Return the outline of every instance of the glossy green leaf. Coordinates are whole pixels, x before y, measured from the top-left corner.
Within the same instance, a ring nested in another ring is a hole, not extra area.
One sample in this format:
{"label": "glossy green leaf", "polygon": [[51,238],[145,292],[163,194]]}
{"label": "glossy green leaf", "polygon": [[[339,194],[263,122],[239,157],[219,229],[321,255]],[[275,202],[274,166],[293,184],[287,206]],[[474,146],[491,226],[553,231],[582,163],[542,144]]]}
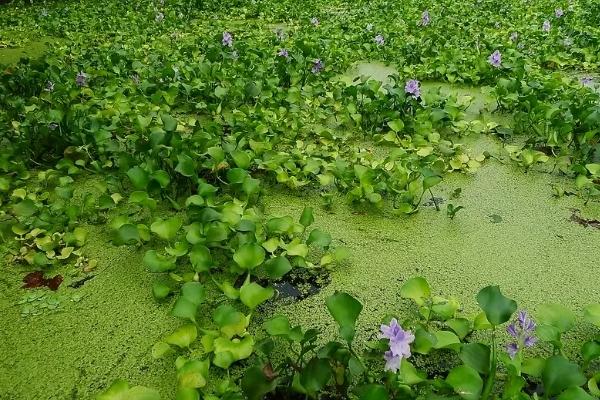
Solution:
{"label": "glossy green leaf", "polygon": [[447,376],[446,381],[461,398],[468,400],[479,400],[483,387],[483,381],[482,379],[475,369],[465,365],[461,365],[461,366],[453,368]]}
{"label": "glossy green leaf", "polygon": [[492,324],[498,326],[508,321],[517,308],[517,302],[506,297],[502,294],[498,286],[489,286],[482,289],[477,296],[477,300],[480,306],[485,313],[488,321]]}
{"label": "glossy green leaf", "polygon": [[255,243],[247,243],[240,246],[233,256],[234,261],[243,269],[251,270],[262,264],[265,258],[265,251],[262,247]]}
{"label": "glossy green leaf", "polygon": [[349,294],[342,292],[337,292],[327,298],[326,303],[329,312],[338,324],[339,328],[340,334],[348,343],[353,341],[355,334],[355,326],[359,315],[362,310],[362,304]]}

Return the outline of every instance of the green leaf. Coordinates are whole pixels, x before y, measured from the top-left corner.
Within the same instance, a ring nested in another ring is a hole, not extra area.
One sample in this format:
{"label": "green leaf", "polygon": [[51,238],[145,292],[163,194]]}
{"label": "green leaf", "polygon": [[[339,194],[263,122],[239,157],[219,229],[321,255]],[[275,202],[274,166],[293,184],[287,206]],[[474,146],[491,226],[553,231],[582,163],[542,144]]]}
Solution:
{"label": "green leaf", "polygon": [[447,376],[446,381],[461,398],[468,400],[479,400],[483,385],[483,380],[475,369],[465,365],[453,368]]}
{"label": "green leaf", "polygon": [[600,357],[600,343],[593,340],[587,342],[583,344],[581,351],[583,358],[585,363],[588,364],[592,361]]}
{"label": "green leaf", "polygon": [[327,248],[331,244],[332,238],[330,234],[322,231],[318,229],[311,230],[311,232],[306,242],[309,245],[313,244],[319,247],[323,248]]}
{"label": "green leaf", "polygon": [[159,254],[154,250],[148,250],[145,254],[143,258],[143,262],[144,266],[148,267],[151,272],[156,273],[167,272],[171,270],[175,269],[176,257],[170,257]]}
{"label": "green leaf", "polygon": [[474,369],[480,373],[485,375],[489,373],[491,358],[490,359],[491,352],[489,346],[479,343],[467,343],[462,345],[459,355],[464,364]]}
{"label": "green leaf", "polygon": [[400,290],[400,296],[403,298],[408,298],[413,300],[420,306],[424,305],[425,300],[431,296],[431,290],[428,283],[426,279],[422,277],[415,277],[410,279],[404,283]]}
{"label": "green leaf", "polygon": [[253,310],[259,305],[271,298],[274,294],[274,290],[272,287],[264,288],[258,284],[254,282],[249,282],[249,279],[247,279],[240,289],[240,299],[244,305],[248,307]]}
{"label": "green leaf", "polygon": [[584,319],[588,322],[598,327],[600,327],[600,304],[593,304],[584,308]]}
{"label": "green leaf", "polygon": [[575,320],[575,314],[566,307],[560,304],[543,304],[537,308],[536,317],[537,315],[537,322],[541,325],[549,325],[558,329],[561,334],[569,330],[574,326]]}
{"label": "green leaf", "polygon": [[563,392],[558,396],[557,400],[595,400],[596,398],[587,393],[585,390],[579,387],[571,387]]}
{"label": "green leaf", "polygon": [[310,360],[304,369],[300,372],[300,382],[307,392],[314,396],[324,388],[332,377],[332,371],[328,359],[322,359],[314,357]]}
{"label": "green leaf", "polygon": [[155,344],[152,349],[152,358],[157,359],[161,358],[172,351],[172,350],[171,346],[167,343],[161,341],[156,343]]}
{"label": "green leaf", "polygon": [[120,226],[117,230],[113,232],[112,236],[112,240],[113,244],[117,246],[124,245],[130,245],[137,244],[141,242],[141,240],[137,226],[132,224],[127,223]]}
{"label": "green leaf", "polygon": [[28,198],[12,206],[13,212],[16,216],[21,217],[29,217],[33,215],[37,212],[37,208],[35,204],[32,200]]}
{"label": "green leaf", "polygon": [[152,232],[161,238],[167,241],[172,241],[176,236],[178,232],[182,225],[182,220],[178,217],[175,217],[165,220],[160,219],[153,223],[150,228]]}
{"label": "green leaf", "polygon": [[154,296],[156,300],[162,300],[168,296],[171,290],[169,286],[162,282],[158,281],[155,281],[153,285],[152,291]]}
{"label": "green leaf", "polygon": [[400,382],[406,385],[414,385],[418,384],[427,380],[427,374],[422,371],[418,371],[407,359],[401,360],[400,369],[398,376]]}
{"label": "green leaf", "polygon": [[477,300],[480,306],[485,313],[488,321],[492,324],[496,326],[500,325],[508,321],[517,308],[517,302],[506,297],[502,294],[498,286],[489,286],[482,289],[477,296]]}
{"label": "green leaf", "polygon": [[169,344],[177,346],[181,348],[187,348],[196,340],[198,332],[195,324],[189,324],[181,326],[177,329],[171,334],[165,338],[165,342]]}
{"label": "green leaf", "polygon": [[255,243],[247,243],[240,246],[233,256],[234,261],[242,268],[247,270],[251,270],[255,268],[259,265],[263,263],[265,256],[265,251],[262,247]]}
{"label": "green leaf", "polygon": [[311,207],[305,207],[301,215],[299,222],[305,227],[307,227],[311,225],[314,221],[313,208]]}
{"label": "green leaf", "polygon": [[190,261],[193,267],[196,272],[208,272],[213,265],[213,261],[210,250],[205,246],[201,244],[195,244],[189,254]]}
{"label": "green leaf", "polygon": [[389,396],[385,386],[377,384],[367,384],[369,385],[364,385],[357,388],[358,400],[389,400]]}
{"label": "green leaf", "polygon": [[231,150],[231,155],[235,164],[237,167],[245,170],[249,168],[251,163],[251,157],[245,151],[239,150],[233,150],[232,152]]}
{"label": "green leaf", "polygon": [[433,332],[436,338],[436,341],[433,348],[439,349],[446,348],[458,351],[460,347],[460,340],[456,334],[452,332],[440,330],[441,331],[435,331]]}
{"label": "green leaf", "polygon": [[131,182],[135,189],[140,190],[145,190],[150,180],[149,175],[147,172],[138,166],[136,166],[128,170],[127,174]]}
{"label": "green leaf", "polygon": [[251,356],[254,349],[254,339],[250,334],[240,339],[230,339],[221,336],[214,340],[214,349],[215,357],[213,363],[215,365],[225,369],[229,367],[233,362],[245,359]]}
{"label": "green leaf", "polygon": [[397,133],[403,130],[404,126],[404,124],[402,120],[398,119],[390,121],[387,124],[393,131]]}
{"label": "green leaf", "polygon": [[178,161],[175,171],[186,177],[195,177],[196,173],[195,164],[192,158],[187,155],[183,154],[179,154],[177,157]]}
{"label": "green leaf", "polygon": [[277,385],[277,381],[267,378],[261,368],[257,366],[252,366],[246,370],[241,382],[242,389],[248,400],[262,400],[266,394],[274,390]]}
{"label": "green leaf", "polygon": [[156,390],[140,386],[130,387],[126,381],[122,380],[115,380],[112,384],[106,391],[96,396],[96,400],[161,400],[160,394]]}
{"label": "green leaf", "polygon": [[435,186],[441,182],[442,178],[439,176],[429,176],[424,178],[423,183],[423,190],[425,191]]}
{"label": "green leaf", "polygon": [[292,266],[289,261],[285,256],[278,256],[265,261],[265,269],[269,277],[273,279],[278,279],[282,277],[292,270]]}
{"label": "green leaf", "polygon": [[542,372],[542,380],[545,390],[550,396],[559,394],[564,390],[571,387],[583,385],[587,380],[580,370],[578,365],[559,355],[555,355],[547,359],[545,366]]}
{"label": "green leaf", "polygon": [[289,320],[286,316],[282,315],[277,315],[264,323],[263,325],[268,334],[272,336],[284,336],[288,335],[291,329],[290,325]]}
{"label": "green leaf", "polygon": [[171,114],[164,113],[160,116],[164,126],[164,129],[169,132],[174,131],[177,127],[177,120],[170,115]]}
{"label": "green leaf", "polygon": [[327,308],[339,326],[340,335],[348,342],[351,343],[355,335],[355,327],[357,319],[362,309],[362,304],[350,295],[343,292],[336,292],[336,293],[328,297],[326,301]]}
{"label": "green leaf", "polygon": [[185,362],[177,371],[178,384],[179,388],[187,388],[191,389],[202,388],[207,385],[208,379],[210,362],[207,358],[206,360],[190,360]]}

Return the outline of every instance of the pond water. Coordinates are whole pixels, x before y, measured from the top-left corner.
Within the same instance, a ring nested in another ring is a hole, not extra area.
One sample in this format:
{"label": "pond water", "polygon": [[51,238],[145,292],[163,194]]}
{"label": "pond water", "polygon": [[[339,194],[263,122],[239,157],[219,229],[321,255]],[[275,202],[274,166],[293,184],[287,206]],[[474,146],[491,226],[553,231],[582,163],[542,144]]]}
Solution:
{"label": "pond water", "polygon": [[49,40],[45,39],[45,40],[33,41],[27,42],[27,47],[21,48],[0,48],[0,65],[5,65],[17,63],[22,57],[28,57],[33,58],[40,57],[47,48]]}

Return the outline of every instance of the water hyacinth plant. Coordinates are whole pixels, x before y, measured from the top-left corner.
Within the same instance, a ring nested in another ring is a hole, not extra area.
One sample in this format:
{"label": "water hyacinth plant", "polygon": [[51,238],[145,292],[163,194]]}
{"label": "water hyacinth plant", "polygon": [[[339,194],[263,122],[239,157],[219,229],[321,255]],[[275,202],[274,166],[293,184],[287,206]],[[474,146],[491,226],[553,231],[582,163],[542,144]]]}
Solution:
{"label": "water hyacinth plant", "polygon": [[233,37],[231,33],[227,32],[223,32],[222,37],[222,45],[228,47],[232,47],[233,45]]}
{"label": "water hyacinth plant", "polygon": [[315,17],[312,17],[310,20],[311,24],[314,26],[318,26],[320,23],[319,19]]}
{"label": "water hyacinth plant", "polygon": [[399,370],[402,359],[408,359],[411,355],[410,344],[416,339],[412,332],[403,330],[394,317],[388,325],[381,325],[380,330],[381,331],[380,338],[384,339],[388,339],[389,350],[384,353],[384,358],[386,362],[385,369],[395,373]]}
{"label": "water hyacinth plant", "polygon": [[516,320],[507,326],[506,330],[513,340],[506,345],[506,350],[510,358],[514,359],[517,354],[525,348],[531,348],[537,343],[537,339],[535,336],[535,331],[536,325],[529,315],[526,311],[519,311]]}
{"label": "water hyacinth plant", "polygon": [[82,87],[87,85],[87,81],[88,75],[81,71],[77,73],[75,80],[77,86]]}
{"label": "water hyacinth plant", "polygon": [[406,82],[405,87],[405,93],[410,94],[414,97],[416,98],[420,97],[421,93],[420,84],[419,80],[411,79]]}
{"label": "water hyacinth plant", "polygon": [[542,28],[543,32],[550,32],[551,28],[551,24],[549,20],[545,20],[543,23]]}
{"label": "water hyacinth plant", "polygon": [[562,8],[556,8],[555,11],[555,17],[557,18],[561,18],[564,14],[564,12]]}
{"label": "water hyacinth plant", "polygon": [[380,34],[379,34],[375,36],[374,41],[378,46],[383,46],[385,44],[385,40],[383,36]]}
{"label": "water hyacinth plant", "polygon": [[428,10],[424,10],[421,15],[420,24],[422,26],[428,26],[430,23],[430,15]]}
{"label": "water hyacinth plant", "polygon": [[496,50],[489,56],[488,61],[492,66],[496,68],[500,68],[502,64],[502,58],[501,54],[499,50]]}
{"label": "water hyacinth plant", "polygon": [[311,71],[313,74],[317,74],[321,72],[324,68],[324,62],[320,59],[316,59],[313,63],[311,70]]}
{"label": "water hyacinth plant", "polygon": [[287,49],[280,49],[277,56],[287,58],[289,57],[289,53]]}

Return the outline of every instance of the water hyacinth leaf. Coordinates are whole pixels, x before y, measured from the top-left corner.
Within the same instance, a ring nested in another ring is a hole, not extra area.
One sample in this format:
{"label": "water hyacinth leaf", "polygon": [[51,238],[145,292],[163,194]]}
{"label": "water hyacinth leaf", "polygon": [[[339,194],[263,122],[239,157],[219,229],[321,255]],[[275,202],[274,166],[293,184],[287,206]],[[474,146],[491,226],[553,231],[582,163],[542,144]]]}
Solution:
{"label": "water hyacinth leaf", "polygon": [[175,269],[176,258],[163,255],[159,254],[154,250],[148,250],[145,254],[143,258],[143,262],[144,266],[148,267],[151,272],[156,273],[167,272],[171,270]]}
{"label": "water hyacinth leaf", "polygon": [[190,156],[184,154],[180,154],[177,156],[178,162],[175,171],[186,177],[191,177],[196,176],[195,164],[193,160]]}
{"label": "water hyacinth leaf", "polygon": [[533,358],[526,358],[522,363],[521,369],[523,373],[537,378],[541,377],[543,370],[545,366],[545,359],[537,357]]}
{"label": "water hyacinth leaf", "polygon": [[327,384],[331,378],[332,372],[329,360],[317,358],[315,357],[310,360],[304,369],[300,372],[300,383],[305,390],[314,397],[314,395],[323,389]]}
{"label": "water hyacinth leaf", "polygon": [[137,226],[132,224],[127,223],[120,226],[117,230],[112,233],[112,240],[113,244],[117,246],[124,245],[130,245],[137,244],[141,242],[141,240]]}
{"label": "water hyacinth leaf", "polygon": [[498,326],[508,321],[517,308],[517,302],[506,297],[502,294],[498,286],[489,286],[482,289],[478,294],[476,298],[480,306],[485,313],[488,321],[493,325]]}
{"label": "water hyacinth leaf", "polygon": [[140,386],[130,387],[126,381],[122,380],[115,380],[107,390],[95,397],[96,400],[161,400],[160,394],[156,390]]}
{"label": "water hyacinth leaf", "polygon": [[431,310],[442,320],[447,320],[454,317],[456,313],[460,307],[460,303],[454,298],[447,299],[439,297],[434,297],[433,302],[435,303],[431,306]]}
{"label": "water hyacinth leaf", "polygon": [[598,383],[600,379],[600,373],[596,373],[588,380],[588,384],[587,385],[589,390],[592,395],[596,396],[600,396],[600,388],[598,384]]}
{"label": "water hyacinth leaf", "polygon": [[415,340],[411,348],[417,353],[424,354],[428,354],[434,347],[437,341],[437,339],[435,335],[429,332],[422,328],[417,328],[415,331]]}
{"label": "water hyacinth leaf", "polygon": [[585,390],[580,387],[571,387],[566,390],[560,394],[557,398],[557,400],[595,400],[596,398],[587,393]]}
{"label": "water hyacinth leaf", "polygon": [[165,250],[169,255],[177,257],[181,257],[188,253],[188,244],[185,242],[176,242],[173,246],[165,247]]}
{"label": "water hyacinth leaf", "polygon": [[424,178],[423,183],[423,189],[424,191],[429,189],[435,186],[441,182],[442,178],[439,176],[429,176]]}
{"label": "water hyacinth leaf", "polygon": [[393,131],[397,133],[402,131],[404,128],[404,124],[402,120],[398,119],[390,121],[387,124]]}
{"label": "water hyacinth leaf", "polygon": [[314,221],[313,208],[311,207],[305,207],[302,213],[299,221],[302,226],[307,227],[311,225]]}
{"label": "water hyacinth leaf", "polygon": [[274,289],[272,287],[264,288],[255,282],[251,282],[247,279],[240,289],[240,299],[244,305],[248,307],[253,310],[259,305],[273,297],[274,293]]}
{"label": "water hyacinth leaf", "polygon": [[265,261],[265,269],[268,276],[273,279],[278,279],[282,277],[292,270],[292,266],[288,259],[284,256],[278,256]]}
{"label": "water hyacinth leaf", "polygon": [[358,400],[389,400],[389,396],[385,386],[377,384],[370,384],[361,386],[356,389],[358,396]]}
{"label": "water hyacinth leaf", "polygon": [[481,392],[483,388],[483,380],[475,369],[465,365],[461,365],[452,369],[447,376],[446,381],[461,398],[468,400],[479,400]]}
{"label": "water hyacinth leaf", "polygon": [[247,152],[240,150],[234,150],[230,153],[232,157],[234,162],[237,167],[245,170],[249,168],[251,163],[251,159],[250,154],[249,156]]}
{"label": "water hyacinth leaf", "polygon": [[439,330],[432,333],[436,336],[436,341],[433,348],[440,349],[445,348],[454,350],[458,351],[460,347],[460,340],[456,334],[452,332],[448,331]]}
{"label": "water hyacinth leaf", "polygon": [[177,389],[175,400],[200,400],[200,395],[197,389],[195,388],[181,387]]}
{"label": "water hyacinth leaf", "polygon": [[404,283],[400,290],[400,295],[402,298],[406,298],[414,300],[418,305],[422,305],[425,303],[425,299],[429,298],[431,295],[431,290],[429,285],[426,279],[422,277],[415,277],[410,279]]}
{"label": "water hyacinth leaf", "polygon": [[398,378],[400,382],[406,385],[415,385],[421,383],[427,379],[427,375],[425,372],[417,370],[412,363],[405,359],[403,359],[400,365],[400,369],[398,374]]}
{"label": "water hyacinth leaf", "polygon": [[220,283],[216,281],[214,281],[218,288],[230,299],[235,300],[239,298],[239,290],[234,287],[230,282],[226,281]]}
{"label": "water hyacinth leaf", "polygon": [[489,346],[479,343],[466,343],[461,346],[459,356],[463,363],[468,366],[485,375],[489,373],[491,358],[490,359],[491,352]]}
{"label": "water hyacinth leaf", "polygon": [[281,234],[282,233],[292,233],[294,223],[292,218],[289,216],[284,217],[278,217],[270,218],[267,222],[266,226],[269,233]]}
{"label": "water hyacinth leaf", "polygon": [[254,348],[254,339],[250,334],[240,339],[231,339],[223,337],[219,337],[214,340],[214,351],[215,357],[213,361],[213,364],[221,368],[226,369],[234,362],[248,358],[252,355]]}
{"label": "water hyacinth leaf", "polygon": [[150,178],[148,173],[139,166],[135,166],[128,170],[127,174],[134,188],[138,190],[145,190],[149,182]]}
{"label": "water hyacinth leaf", "polygon": [[600,344],[596,341],[592,340],[587,342],[583,344],[581,351],[585,364],[586,365],[592,361],[600,357]]}
{"label": "water hyacinth leaf", "polygon": [[162,282],[158,281],[157,281],[155,282],[154,282],[152,290],[154,298],[157,300],[162,300],[166,298],[170,293],[171,292],[171,288],[166,284]]}
{"label": "water hyacinth leaf", "polygon": [[476,315],[476,316],[473,321],[473,329],[476,330],[483,330],[492,329],[493,327],[492,325],[487,319],[485,312],[484,313],[483,311]]}
{"label": "water hyacinth leaf", "polygon": [[169,132],[175,130],[177,126],[177,122],[175,118],[173,118],[170,114],[164,113],[160,115],[160,116],[163,123],[164,129]]}
{"label": "water hyacinth leaf", "polygon": [[164,356],[172,351],[171,347],[168,343],[160,341],[160,342],[155,343],[155,344],[152,349],[152,357],[156,359],[162,358]]}
{"label": "water hyacinth leaf", "polygon": [[182,326],[175,330],[175,331],[165,338],[165,343],[177,346],[181,348],[187,348],[196,340],[197,336],[197,329],[195,324],[188,324]]}
{"label": "water hyacinth leaf", "polygon": [[161,238],[167,241],[172,241],[176,236],[178,232],[182,225],[182,220],[178,217],[175,217],[164,220],[160,219],[156,221],[152,224],[150,228],[152,232]]}
{"label": "water hyacinth leaf", "polygon": [[549,395],[556,395],[568,388],[574,386],[582,386],[587,380],[580,370],[578,365],[569,361],[565,357],[558,355],[548,358],[542,372],[542,380],[545,391]]}
{"label": "water hyacinth leaf", "polygon": [[598,327],[600,327],[600,304],[593,304],[584,308],[584,319],[588,322]]}
{"label": "water hyacinth leaf", "polygon": [[309,245],[313,244],[319,247],[323,248],[327,248],[331,244],[332,238],[330,234],[322,231],[318,229],[313,229],[310,234],[306,242]]}
{"label": "water hyacinth leaf", "polygon": [[266,394],[273,391],[277,385],[277,381],[268,378],[260,367],[256,366],[252,366],[246,370],[244,376],[241,381],[241,386],[244,393],[248,400],[262,400]]}
{"label": "water hyacinth leaf", "polygon": [[558,329],[561,334],[571,329],[574,325],[576,315],[566,307],[560,304],[544,304],[538,307],[536,314],[539,324],[548,325],[552,326]]}
{"label": "water hyacinth leaf", "polygon": [[210,362],[207,358],[206,360],[189,360],[180,367],[178,368],[177,373],[178,384],[179,388],[188,388],[192,389],[203,388],[207,384],[209,372]]}
{"label": "water hyacinth leaf", "polygon": [[233,256],[234,261],[242,268],[247,270],[251,270],[255,268],[259,265],[263,263],[266,254],[264,249],[256,243],[246,243],[239,247],[236,251]]}
{"label": "water hyacinth leaf", "polygon": [[452,329],[458,336],[461,340],[465,338],[471,331],[471,323],[468,319],[464,318],[455,318],[446,321],[446,325]]}
{"label": "water hyacinth leaf", "polygon": [[196,272],[208,272],[213,265],[213,261],[211,253],[209,249],[205,246],[201,244],[195,244],[189,254],[190,261],[193,267]]}
{"label": "water hyacinth leaf", "polygon": [[326,303],[329,312],[333,317],[339,326],[340,335],[348,342],[352,342],[355,335],[355,325],[363,306],[360,302],[350,295],[343,292],[337,292],[327,298]]}
{"label": "water hyacinth leaf", "polygon": [[188,319],[195,323],[196,320],[196,315],[200,304],[204,302],[206,296],[205,293],[205,289],[203,285],[197,282],[186,282],[181,289],[181,294],[175,303],[171,312],[172,315],[181,318]]}
{"label": "water hyacinth leaf", "polygon": [[282,315],[278,315],[265,322],[263,325],[268,334],[272,336],[283,336],[288,335],[291,329],[290,325],[289,320],[286,316]]}

